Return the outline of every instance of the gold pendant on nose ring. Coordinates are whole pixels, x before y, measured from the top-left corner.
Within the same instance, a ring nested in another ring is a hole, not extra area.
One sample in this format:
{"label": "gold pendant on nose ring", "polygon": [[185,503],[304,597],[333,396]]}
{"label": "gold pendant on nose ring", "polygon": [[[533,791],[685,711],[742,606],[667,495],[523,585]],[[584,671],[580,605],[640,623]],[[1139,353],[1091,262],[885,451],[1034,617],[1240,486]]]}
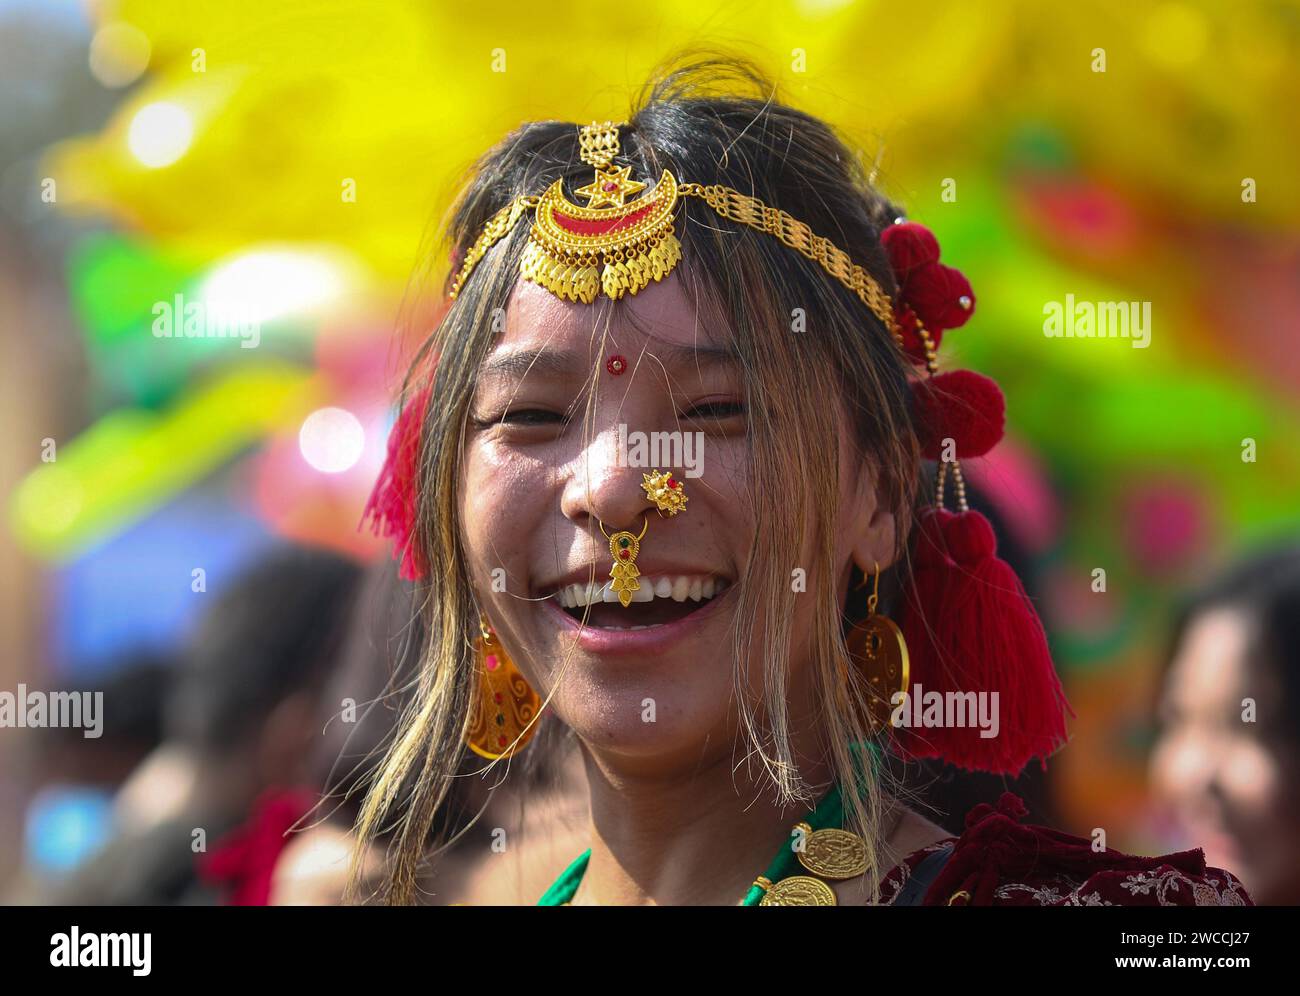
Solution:
{"label": "gold pendant on nose ring", "polygon": [[640,589],[638,578],[640,573],[635,561],[640,549],[640,543],[648,528],[648,517],[644,517],[643,528],[639,536],[627,531],[620,531],[611,535],[605,531],[603,523],[600,523],[601,532],[608,538],[613,564],[609,574],[612,579],[611,588],[617,595],[621,604],[626,608],[632,602],[632,593]]}

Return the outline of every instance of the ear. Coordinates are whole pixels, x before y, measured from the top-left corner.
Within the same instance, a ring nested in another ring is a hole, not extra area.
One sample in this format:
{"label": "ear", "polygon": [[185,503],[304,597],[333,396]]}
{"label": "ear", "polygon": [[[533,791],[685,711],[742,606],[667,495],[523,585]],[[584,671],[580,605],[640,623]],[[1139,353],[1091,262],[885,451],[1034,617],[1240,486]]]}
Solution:
{"label": "ear", "polygon": [[864,576],[871,576],[878,569],[883,571],[894,563],[900,527],[899,516],[881,500],[878,470],[872,461],[863,461],[862,473],[858,475],[856,492],[849,506],[848,518],[846,522],[852,560]]}

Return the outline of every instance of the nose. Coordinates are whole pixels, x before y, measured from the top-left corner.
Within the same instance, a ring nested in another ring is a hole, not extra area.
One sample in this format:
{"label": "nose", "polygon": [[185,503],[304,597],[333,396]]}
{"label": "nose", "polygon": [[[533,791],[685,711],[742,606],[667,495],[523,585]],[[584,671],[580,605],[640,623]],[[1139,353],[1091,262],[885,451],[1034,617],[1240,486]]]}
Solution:
{"label": "nose", "polygon": [[1211,794],[1212,787],[1218,778],[1220,747],[1205,730],[1182,729],[1169,732],[1162,741],[1156,755],[1160,762],[1160,771],[1170,791],[1188,799],[1204,799]]}
{"label": "nose", "polygon": [[643,515],[654,508],[642,486],[643,469],[626,465],[626,449],[616,427],[600,433],[577,457],[561,498],[561,508],[565,517],[584,528],[602,523],[608,532],[625,529],[639,532]]}

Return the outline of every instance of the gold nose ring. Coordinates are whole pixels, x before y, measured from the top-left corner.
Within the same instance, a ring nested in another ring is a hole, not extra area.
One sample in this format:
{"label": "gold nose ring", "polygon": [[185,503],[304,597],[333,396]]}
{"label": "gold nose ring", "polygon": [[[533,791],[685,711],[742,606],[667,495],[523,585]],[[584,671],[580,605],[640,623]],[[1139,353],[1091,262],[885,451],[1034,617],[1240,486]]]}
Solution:
{"label": "gold nose ring", "polygon": [[620,531],[611,535],[604,529],[603,522],[599,523],[602,532],[609,541],[609,547],[613,562],[610,572],[612,580],[611,588],[617,595],[621,604],[626,608],[631,604],[632,593],[640,589],[638,578],[640,573],[635,562],[640,550],[640,544],[648,528],[648,517],[643,517],[643,528],[638,536],[628,531]]}

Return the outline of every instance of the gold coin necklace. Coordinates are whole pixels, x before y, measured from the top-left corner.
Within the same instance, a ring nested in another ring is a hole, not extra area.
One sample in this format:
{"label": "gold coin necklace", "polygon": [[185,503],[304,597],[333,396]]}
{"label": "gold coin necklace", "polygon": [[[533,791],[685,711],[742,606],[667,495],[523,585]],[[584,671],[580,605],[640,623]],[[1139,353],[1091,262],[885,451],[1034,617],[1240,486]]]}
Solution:
{"label": "gold coin necklace", "polygon": [[[783,846],[764,874],[758,877],[741,902],[742,906],[837,905],[835,894],[828,882],[855,878],[869,871],[865,842],[857,835],[839,828],[843,820],[843,802],[840,789],[836,783],[807,818],[796,825],[793,832],[797,839],[791,845]],[[538,906],[568,905],[581,883],[591,855],[590,847],[568,867],[539,900]]]}

